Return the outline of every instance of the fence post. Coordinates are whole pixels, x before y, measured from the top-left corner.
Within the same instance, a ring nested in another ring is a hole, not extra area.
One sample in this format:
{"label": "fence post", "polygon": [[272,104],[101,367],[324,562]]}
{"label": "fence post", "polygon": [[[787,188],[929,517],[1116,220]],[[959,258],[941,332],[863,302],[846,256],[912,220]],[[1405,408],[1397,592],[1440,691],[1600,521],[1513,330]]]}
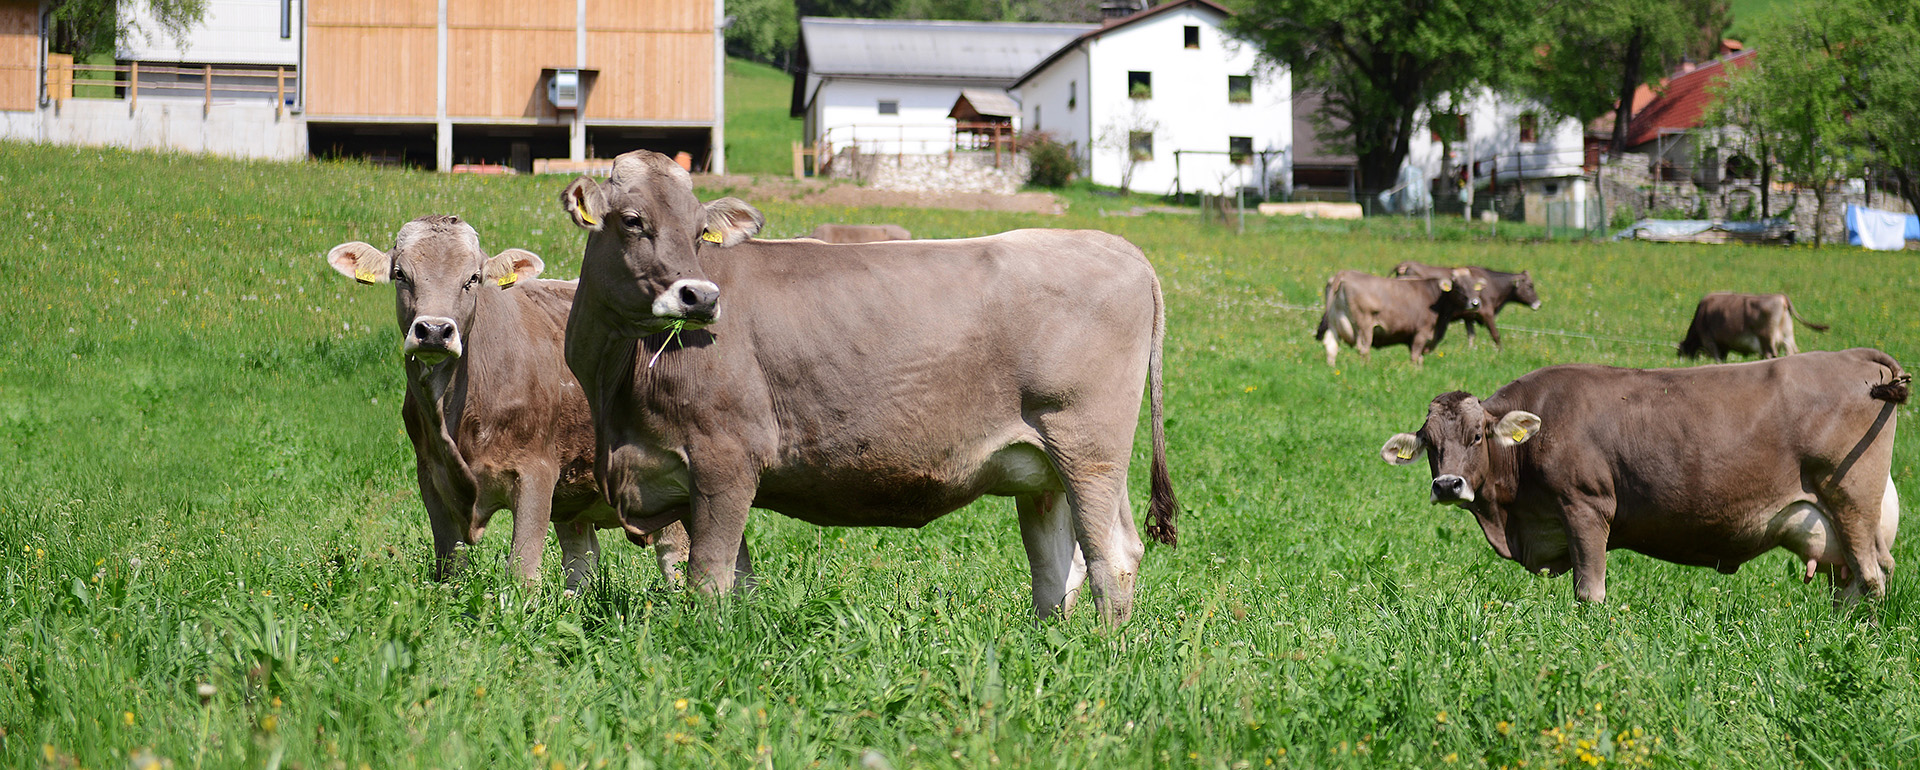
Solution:
{"label": "fence post", "polygon": [[275,112],[276,120],[282,117],[284,109],[284,68],[276,65],[276,83]]}
{"label": "fence post", "polygon": [[139,69],[137,61],[130,62],[129,92],[129,109],[130,115],[137,106],[138,91]]}
{"label": "fence post", "polygon": [[797,180],[804,178],[804,164],[802,152],[802,143],[799,141],[792,141],[792,150],[793,178]]}
{"label": "fence post", "polygon": [[206,64],[203,68],[203,117],[210,115],[213,70],[211,64]]}

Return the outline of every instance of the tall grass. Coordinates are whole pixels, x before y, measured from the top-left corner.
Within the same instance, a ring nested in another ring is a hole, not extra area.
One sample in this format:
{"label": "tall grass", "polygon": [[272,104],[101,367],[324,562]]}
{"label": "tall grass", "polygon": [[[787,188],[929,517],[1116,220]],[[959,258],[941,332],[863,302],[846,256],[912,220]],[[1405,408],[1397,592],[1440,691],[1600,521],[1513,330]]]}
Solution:
{"label": "tall grass", "polygon": [[[504,536],[478,545],[473,573],[453,585],[428,580],[430,543],[397,410],[402,389],[390,289],[355,286],[321,264],[327,247],[353,238],[385,246],[401,223],[425,213],[457,213],[475,223],[487,248],[528,247],[560,278],[576,274],[581,239],[549,202],[562,179],[455,177],[336,164],[280,165],[0,143],[0,176],[12,211],[0,220],[12,267],[0,324],[10,332],[0,385],[0,767],[113,767],[153,758],[181,767],[837,767],[884,762],[894,767],[1634,766],[1897,767],[1920,764],[1920,657],[1912,567],[1896,572],[1886,601],[1836,616],[1821,585],[1801,585],[1787,555],[1767,555],[1732,577],[1615,552],[1605,606],[1575,606],[1570,581],[1539,578],[1495,557],[1467,515],[1425,504],[1425,475],[1375,459],[1387,435],[1417,426],[1432,395],[1459,387],[1482,395],[1538,365],[1569,361],[1664,367],[1700,293],[1712,289],[1792,291],[1800,312],[1835,329],[1801,337],[1804,348],[1874,345],[1919,366],[1911,258],[1858,251],[1496,241],[1464,228],[1433,241],[1404,222],[1255,221],[1243,237],[1188,216],[1103,217],[1078,207],[1065,218],[902,209],[865,213],[934,238],[1027,226],[1100,227],[1134,239],[1156,261],[1169,299],[1168,409],[1175,481],[1186,505],[1181,548],[1149,551],[1133,622],[1105,630],[1086,613],[1036,626],[1029,618],[1026,566],[1010,504],[989,499],[920,530],[824,529],[757,512],[749,533],[763,579],[756,593],[713,603],[661,586],[648,554],[608,538],[604,580],[580,598],[561,597],[555,554],[543,590],[522,591],[504,579]],[[1404,259],[1532,269],[1546,306],[1507,312],[1505,350],[1453,337],[1419,370],[1396,347],[1328,369],[1309,333],[1320,283],[1335,268],[1385,269]],[[844,212],[761,203],[776,234],[797,234]],[[1901,435],[1894,476],[1913,495],[1915,446]],[[1894,549],[1903,566],[1920,562],[1911,535]]]}

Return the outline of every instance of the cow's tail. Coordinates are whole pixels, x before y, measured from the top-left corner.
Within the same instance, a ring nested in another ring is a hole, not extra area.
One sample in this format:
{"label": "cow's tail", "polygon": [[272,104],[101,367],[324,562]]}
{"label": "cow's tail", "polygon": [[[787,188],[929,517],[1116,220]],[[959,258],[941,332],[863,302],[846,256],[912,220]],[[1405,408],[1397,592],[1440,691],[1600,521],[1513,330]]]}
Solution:
{"label": "cow's tail", "polygon": [[1787,310],[1793,319],[1818,332],[1825,332],[1831,327],[1828,325],[1816,324],[1805,319],[1798,314],[1794,307],[1790,297],[1786,299],[1786,306]]}
{"label": "cow's tail", "polygon": [[1152,451],[1148,524],[1146,531],[1149,538],[1169,546],[1177,546],[1178,535],[1175,520],[1179,508],[1168,470],[1165,432],[1163,386],[1163,352],[1165,333],[1165,312],[1164,297],[1156,274],[1153,279],[1154,319],[1151,350],[1149,358],[1149,393]]}
{"label": "cow's tail", "polygon": [[1870,359],[1888,369],[1890,376],[1886,383],[1873,386],[1869,392],[1872,398],[1895,404],[1905,404],[1910,396],[1910,375],[1904,372],[1900,364],[1889,355],[1877,349],[1867,349]]}

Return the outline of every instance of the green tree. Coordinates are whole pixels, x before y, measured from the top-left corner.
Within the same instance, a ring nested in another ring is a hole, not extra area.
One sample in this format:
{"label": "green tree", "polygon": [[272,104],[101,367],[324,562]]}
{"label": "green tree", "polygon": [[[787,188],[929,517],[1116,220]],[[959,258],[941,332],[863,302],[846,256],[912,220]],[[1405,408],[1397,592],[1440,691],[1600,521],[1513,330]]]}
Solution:
{"label": "green tree", "polygon": [[[1861,36],[1869,29],[1860,0],[1814,0],[1777,19],[1756,37],[1754,65],[1729,74],[1715,95],[1708,121],[1737,130],[1733,141],[1759,149],[1759,155],[1770,158],[1779,179],[1815,191],[1818,222],[1825,222],[1829,198],[1837,180],[1860,176],[1872,158],[1866,121],[1854,119],[1861,111],[1863,84],[1860,58],[1873,55],[1860,49],[1872,40]],[[1815,245],[1822,243],[1821,227],[1815,226]]]}
{"label": "green tree", "polygon": [[1862,6],[1860,35],[1855,44],[1846,46],[1841,55],[1857,68],[1858,76],[1854,81],[1859,109],[1855,117],[1877,155],[1877,165],[1894,177],[1901,196],[1916,211],[1920,211],[1920,121],[1914,118],[1915,105],[1920,105],[1920,7],[1907,0],[1864,0],[1857,5]]}
{"label": "green tree", "polygon": [[1378,189],[1392,185],[1416,135],[1416,117],[1422,109],[1479,85],[1506,86],[1516,72],[1512,63],[1529,59],[1545,37],[1540,3],[1535,0],[1249,0],[1228,25],[1230,30],[1256,47],[1267,61],[1290,68],[1296,91],[1322,94],[1324,110],[1313,118],[1322,140],[1349,148],[1356,157],[1361,186]]}
{"label": "green tree", "polygon": [[1726,0],[1596,0],[1553,5],[1546,16],[1551,39],[1527,70],[1519,90],[1533,97],[1554,112],[1587,123],[1619,105],[1612,137],[1613,151],[1624,152],[1634,93],[1640,85],[1656,83],[1685,58],[1706,58],[1714,53],[1731,18]]}
{"label": "green tree", "polygon": [[726,9],[732,20],[725,33],[727,52],[733,56],[782,66],[797,42],[799,15],[794,0],[727,0]]}
{"label": "green tree", "polygon": [[[154,34],[165,34],[182,46],[188,31],[204,19],[207,0],[54,0],[49,10],[53,25],[52,47],[57,51],[70,54],[82,60],[95,55],[115,53],[117,42],[137,33],[151,39]],[[133,10],[144,5],[148,16],[159,28],[150,29],[135,20]]]}

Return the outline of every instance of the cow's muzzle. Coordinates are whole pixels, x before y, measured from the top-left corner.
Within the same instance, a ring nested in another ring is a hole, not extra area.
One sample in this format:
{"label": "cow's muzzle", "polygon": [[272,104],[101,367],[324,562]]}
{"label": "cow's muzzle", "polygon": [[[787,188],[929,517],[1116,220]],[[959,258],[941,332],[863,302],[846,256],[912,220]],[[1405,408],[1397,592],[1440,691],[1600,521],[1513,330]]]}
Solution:
{"label": "cow's muzzle", "polygon": [[463,351],[458,325],[451,319],[443,317],[417,317],[408,328],[404,344],[404,351],[408,355],[430,365],[438,363],[449,358],[459,357]]}
{"label": "cow's muzzle", "polygon": [[682,320],[697,325],[704,325],[717,320],[718,314],[719,287],[710,281],[691,279],[682,279],[671,284],[666,291],[656,297],[652,304],[652,312],[655,317],[672,320]]}
{"label": "cow's muzzle", "polygon": [[1452,504],[1457,505],[1472,502],[1475,498],[1472,488],[1465,479],[1456,475],[1448,474],[1434,478],[1431,489],[1430,501],[1435,504]]}

